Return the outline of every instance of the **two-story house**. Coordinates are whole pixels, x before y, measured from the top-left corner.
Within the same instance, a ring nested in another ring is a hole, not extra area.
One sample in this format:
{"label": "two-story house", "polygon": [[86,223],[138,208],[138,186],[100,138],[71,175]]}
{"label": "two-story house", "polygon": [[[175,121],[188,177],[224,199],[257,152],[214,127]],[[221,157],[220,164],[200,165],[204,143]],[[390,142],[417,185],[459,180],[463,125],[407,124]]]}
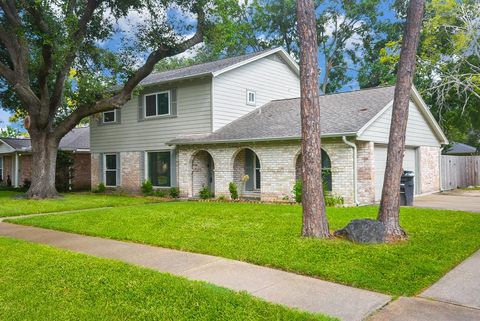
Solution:
{"label": "two-story house", "polygon": [[[300,149],[300,102],[299,66],[283,49],[278,48],[164,72],[153,73],[141,82],[140,94],[120,109],[105,112],[91,122],[92,188],[102,182],[108,187],[139,192],[141,183],[148,179],[158,188],[179,187],[182,196],[195,197],[205,186],[218,196],[229,197],[228,184],[234,181],[243,197],[254,197],[266,200],[284,199],[290,197],[295,181],[300,179],[301,158]],[[322,160],[327,187],[333,193],[344,197],[347,204],[370,203],[377,201],[381,192],[393,97],[393,86],[331,95],[321,96],[322,136],[323,147]],[[447,140],[417,92],[412,91],[404,168],[416,171],[416,194],[439,191],[439,166],[440,148]]]}

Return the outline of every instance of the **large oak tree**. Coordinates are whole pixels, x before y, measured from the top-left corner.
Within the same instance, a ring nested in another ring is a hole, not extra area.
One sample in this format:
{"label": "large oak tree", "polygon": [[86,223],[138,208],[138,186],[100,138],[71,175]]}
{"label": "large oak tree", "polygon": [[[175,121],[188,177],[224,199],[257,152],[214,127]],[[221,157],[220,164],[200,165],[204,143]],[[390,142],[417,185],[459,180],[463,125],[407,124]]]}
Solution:
{"label": "large oak tree", "polygon": [[322,185],[320,111],[318,79],[318,64],[317,41],[315,11],[313,0],[298,0],[296,9],[297,13],[297,24],[300,48],[300,77],[301,99],[302,155],[302,194],[303,216],[302,235],[309,237],[326,238],[330,237],[329,227],[326,215]]}
{"label": "large oak tree", "polygon": [[[156,63],[165,58],[181,53],[202,41],[215,5],[207,0],[188,1],[184,0],[161,1],[141,0],[0,0],[0,97],[3,107],[11,109],[18,116],[26,119],[32,146],[33,165],[32,169],[31,186],[27,193],[29,197],[43,198],[56,196],[55,181],[55,166],[59,142],[65,135],[87,117],[105,111],[120,107],[130,100],[135,89],[142,79],[149,75]],[[109,40],[118,39],[118,20],[125,21],[131,12],[140,17],[138,24],[123,34],[123,45],[117,50],[105,45]]]}

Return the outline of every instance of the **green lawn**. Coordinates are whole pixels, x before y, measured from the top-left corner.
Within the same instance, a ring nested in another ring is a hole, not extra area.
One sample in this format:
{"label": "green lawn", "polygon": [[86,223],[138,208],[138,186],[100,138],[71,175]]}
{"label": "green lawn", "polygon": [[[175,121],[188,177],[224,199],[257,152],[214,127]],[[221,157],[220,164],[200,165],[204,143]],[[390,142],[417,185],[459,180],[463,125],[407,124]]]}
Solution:
{"label": "green lawn", "polygon": [[[300,238],[301,218],[301,206],[233,203],[180,202],[136,206],[132,208],[118,208],[62,215],[15,219],[18,223],[105,237],[151,244],[236,259],[296,272],[350,285],[395,295],[414,295],[437,280],[456,265],[480,248],[480,215],[474,213],[407,208],[402,209],[401,222],[411,238],[405,243],[390,245],[360,245],[341,240],[324,241]],[[332,230],[342,227],[354,218],[376,217],[377,207],[358,207],[354,208],[331,208],[327,210]]]}
{"label": "green lawn", "polygon": [[101,259],[56,249],[46,246],[4,238],[0,239],[0,320],[91,320],[95,321],[108,320],[256,320],[334,320],[323,316],[310,314],[267,303],[244,293],[238,293],[202,282],[192,281],[111,260]]}
{"label": "green lawn", "polygon": [[156,201],[151,198],[135,197],[123,195],[91,194],[93,193],[71,193],[65,194],[61,197],[56,199],[42,200],[20,199],[21,193],[13,191],[0,191],[0,217],[4,217],[31,214],[46,213],[94,208],[107,207],[124,206],[142,204]]}

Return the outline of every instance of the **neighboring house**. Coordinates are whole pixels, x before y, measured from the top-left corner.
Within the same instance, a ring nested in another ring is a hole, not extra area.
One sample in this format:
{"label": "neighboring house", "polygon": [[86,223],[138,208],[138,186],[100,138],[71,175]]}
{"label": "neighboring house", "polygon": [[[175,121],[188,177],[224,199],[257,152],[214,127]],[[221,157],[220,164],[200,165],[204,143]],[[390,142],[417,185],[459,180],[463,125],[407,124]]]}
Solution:
{"label": "neighboring house", "polygon": [[[92,160],[92,187],[102,182],[111,187],[119,187],[125,190],[138,191],[142,181],[149,178],[155,187],[164,188],[178,186],[183,196],[197,197],[202,188],[207,187],[218,196],[229,197],[228,182],[236,182],[241,195],[264,200],[279,200],[292,196],[292,190],[296,180],[300,179],[301,158],[300,147],[300,110],[299,69],[295,62],[281,48],[151,75],[144,80],[141,93],[119,110],[105,113],[91,124]],[[346,204],[368,204],[379,200],[383,181],[394,87],[386,87],[320,96],[323,147],[322,160],[327,187],[332,193],[344,197]],[[416,194],[429,193],[440,190],[439,175],[440,146],[448,142],[417,91],[413,90],[408,121],[404,169],[416,171]]]}
{"label": "neighboring house", "polygon": [[[7,185],[9,181],[12,187],[17,187],[22,186],[31,180],[32,160],[30,139],[26,138],[0,138],[0,181],[2,185]],[[90,135],[88,126],[83,128],[75,128],[70,132],[60,141],[59,150],[73,153],[73,165],[71,169],[73,173],[71,181],[72,190],[81,190],[90,189],[91,184],[90,177],[90,164],[91,160],[90,153]]]}
{"label": "neighboring house", "polygon": [[475,147],[466,144],[453,142],[449,148],[445,151],[444,152],[445,155],[460,156],[465,156],[478,155],[479,153]]}

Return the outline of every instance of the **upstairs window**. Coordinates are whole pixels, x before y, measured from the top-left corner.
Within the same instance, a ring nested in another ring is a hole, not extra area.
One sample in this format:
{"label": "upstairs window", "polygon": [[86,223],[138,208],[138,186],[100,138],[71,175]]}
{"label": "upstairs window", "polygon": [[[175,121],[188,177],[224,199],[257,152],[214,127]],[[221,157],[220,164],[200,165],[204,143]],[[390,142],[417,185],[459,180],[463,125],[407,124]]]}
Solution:
{"label": "upstairs window", "polygon": [[256,104],[256,92],[252,90],[247,90],[247,104],[250,105],[255,106]]}
{"label": "upstairs window", "polygon": [[116,111],[114,108],[114,110],[103,112],[103,123],[112,123],[116,122]]}
{"label": "upstairs window", "polygon": [[145,109],[145,117],[153,117],[165,115],[170,115],[170,91],[163,91],[165,92],[160,92],[152,94],[145,95],[145,99],[144,103]]}

